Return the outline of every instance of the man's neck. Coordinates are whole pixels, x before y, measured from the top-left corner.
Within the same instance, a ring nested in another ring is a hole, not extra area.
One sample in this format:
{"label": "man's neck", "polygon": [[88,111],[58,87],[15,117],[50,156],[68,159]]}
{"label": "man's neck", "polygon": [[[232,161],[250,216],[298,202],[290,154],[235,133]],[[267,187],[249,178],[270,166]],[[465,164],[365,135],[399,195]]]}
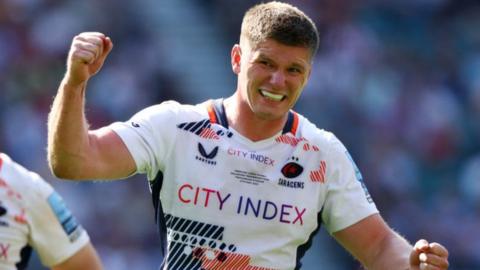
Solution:
{"label": "man's neck", "polygon": [[236,94],[224,100],[225,111],[229,126],[233,128],[243,136],[253,141],[260,141],[271,137],[280,132],[283,128],[286,122],[287,116],[274,120],[262,119],[256,116],[247,103],[242,102]]}

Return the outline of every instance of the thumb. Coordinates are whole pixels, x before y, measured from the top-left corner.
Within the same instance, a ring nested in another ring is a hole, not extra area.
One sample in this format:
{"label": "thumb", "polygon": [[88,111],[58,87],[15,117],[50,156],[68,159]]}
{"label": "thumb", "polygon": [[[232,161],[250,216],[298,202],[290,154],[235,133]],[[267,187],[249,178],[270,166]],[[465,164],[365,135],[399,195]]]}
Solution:
{"label": "thumb", "polygon": [[418,266],[420,263],[420,254],[426,251],[428,251],[429,247],[429,244],[427,240],[421,239],[416,242],[410,254],[410,264],[413,265]]}
{"label": "thumb", "polygon": [[111,51],[113,47],[113,43],[110,38],[111,37],[107,37],[103,38],[103,49],[102,53],[99,58],[100,62],[102,62],[103,63],[106,58]]}

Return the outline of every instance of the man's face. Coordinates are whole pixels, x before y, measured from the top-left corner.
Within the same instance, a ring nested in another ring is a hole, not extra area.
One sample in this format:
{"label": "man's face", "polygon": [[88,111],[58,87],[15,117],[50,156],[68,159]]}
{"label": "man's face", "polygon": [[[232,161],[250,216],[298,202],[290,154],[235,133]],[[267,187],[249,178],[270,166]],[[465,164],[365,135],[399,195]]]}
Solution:
{"label": "man's face", "polygon": [[247,103],[254,115],[264,120],[273,120],[281,118],[293,107],[307,82],[311,69],[311,58],[309,48],[287,46],[272,40],[268,40],[259,44],[253,48],[247,42],[243,42],[241,46],[235,45],[232,50],[232,67],[234,71],[238,76],[238,90],[241,98],[241,102]]}

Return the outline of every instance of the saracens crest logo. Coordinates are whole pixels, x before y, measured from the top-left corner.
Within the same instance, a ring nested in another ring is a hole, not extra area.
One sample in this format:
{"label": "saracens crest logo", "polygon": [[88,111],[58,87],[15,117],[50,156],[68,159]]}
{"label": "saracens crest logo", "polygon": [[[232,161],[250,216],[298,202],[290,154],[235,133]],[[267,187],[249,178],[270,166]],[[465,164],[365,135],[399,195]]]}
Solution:
{"label": "saracens crest logo", "polygon": [[299,176],[303,171],[303,167],[294,161],[296,161],[298,162],[298,158],[294,157],[292,157],[292,159],[293,161],[291,161],[284,165],[281,170],[282,174],[287,178],[294,178]]}
{"label": "saracens crest logo", "polygon": [[210,165],[216,165],[217,161],[213,160],[216,156],[218,152],[219,147],[218,146],[214,147],[211,151],[207,152],[203,145],[200,143],[198,143],[198,152],[200,153],[200,157],[199,155],[196,155],[196,160],[206,163]]}
{"label": "saracens crest logo", "polygon": [[303,189],[304,187],[304,182],[302,181],[294,181],[293,178],[295,178],[301,175],[304,169],[303,168],[298,162],[299,161],[298,157],[291,157],[283,167],[282,167],[281,171],[282,175],[286,178],[279,178],[278,183],[278,185],[296,189]]}

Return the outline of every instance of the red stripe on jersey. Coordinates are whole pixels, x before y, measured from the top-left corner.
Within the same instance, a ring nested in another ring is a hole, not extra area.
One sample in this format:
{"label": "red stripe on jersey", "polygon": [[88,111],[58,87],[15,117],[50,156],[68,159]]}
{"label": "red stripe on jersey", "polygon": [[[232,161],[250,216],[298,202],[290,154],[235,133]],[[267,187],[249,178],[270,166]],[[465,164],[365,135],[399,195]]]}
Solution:
{"label": "red stripe on jersey", "polygon": [[293,135],[297,135],[296,134],[298,128],[299,120],[298,114],[295,112],[293,112],[293,122],[291,130],[291,132]]}
{"label": "red stripe on jersey", "polygon": [[214,139],[218,140],[220,138],[215,132],[215,131],[210,128],[204,128],[201,132],[199,136],[203,138],[210,139]]}
{"label": "red stripe on jersey", "polygon": [[1,178],[0,179],[0,187],[8,187],[8,186],[5,180]]}
{"label": "red stripe on jersey", "polygon": [[[232,269],[241,270],[272,270],[269,268],[249,265],[251,258],[250,256],[243,254],[234,253],[198,247],[202,252],[198,252],[194,250],[194,253],[201,254],[200,256],[193,255],[197,258],[201,260],[201,266],[203,269],[214,270],[228,270]],[[207,258],[210,256],[206,256],[206,252],[213,252],[213,258]],[[222,259],[219,258],[220,254],[222,254]]]}
{"label": "red stripe on jersey", "polygon": [[303,147],[304,151],[308,151],[310,148],[310,146],[307,142],[306,145],[305,143]]}
{"label": "red stripe on jersey", "polygon": [[310,178],[312,182],[316,182],[325,183],[325,178],[327,166],[326,162],[322,160],[320,163],[320,166],[318,170],[312,171],[310,173]]}
{"label": "red stripe on jersey", "polygon": [[212,100],[207,106],[207,109],[209,117],[211,123],[218,123],[216,116],[214,107],[213,102]]}

